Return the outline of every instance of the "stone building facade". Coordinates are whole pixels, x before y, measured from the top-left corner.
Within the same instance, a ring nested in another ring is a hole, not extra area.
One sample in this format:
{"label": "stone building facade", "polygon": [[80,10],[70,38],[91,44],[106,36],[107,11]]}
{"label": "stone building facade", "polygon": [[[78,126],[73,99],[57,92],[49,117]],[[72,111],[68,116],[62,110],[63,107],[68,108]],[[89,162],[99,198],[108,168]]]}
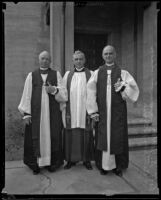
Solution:
{"label": "stone building facade", "polygon": [[20,2],[16,3],[10,2],[6,2],[6,10],[4,10],[5,21],[4,22],[5,44],[5,132],[6,160],[22,159],[23,147],[23,124],[20,114],[17,109],[22,93],[25,79],[28,73],[38,67],[38,55],[43,50],[50,51],[52,59],[52,67],[59,70],[63,76],[65,71],[72,68],[72,55],[75,50],[79,49],[85,52],[87,61],[86,64],[91,70],[96,70],[103,61],[101,57],[102,49],[107,43],[115,46],[117,53],[117,63],[124,69],[128,70],[134,77],[137,82],[140,89],[140,96],[138,102],[133,105],[128,103],[128,115],[132,118],[138,117],[151,119],[153,125],[157,126],[157,11],[157,1],[129,2],[99,2],[76,3],[72,2]]}

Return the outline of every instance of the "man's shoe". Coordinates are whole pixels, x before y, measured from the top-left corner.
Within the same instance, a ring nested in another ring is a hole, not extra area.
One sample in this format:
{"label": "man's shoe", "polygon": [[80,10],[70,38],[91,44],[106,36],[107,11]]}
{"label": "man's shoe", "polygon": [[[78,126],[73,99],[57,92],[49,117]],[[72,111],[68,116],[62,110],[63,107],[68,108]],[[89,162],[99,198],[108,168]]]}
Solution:
{"label": "man's shoe", "polygon": [[48,166],[47,169],[49,172],[55,172],[57,168],[57,166],[55,165],[50,165],[52,166]]}
{"label": "man's shoe", "polygon": [[33,170],[33,174],[36,175],[40,173],[40,168],[38,166],[37,168]]}
{"label": "man's shoe", "polygon": [[67,163],[64,167],[64,169],[69,169],[73,166],[77,164],[73,162],[67,162]]}
{"label": "man's shoe", "polygon": [[91,164],[88,160],[88,162],[83,162],[83,165],[87,168],[85,169],[92,170],[93,169]]}
{"label": "man's shoe", "polygon": [[122,170],[117,168],[112,170],[114,171],[113,172],[118,176],[122,177],[123,175]]}
{"label": "man's shoe", "polygon": [[105,175],[108,174],[108,171],[103,169],[101,169],[100,172],[101,175]]}

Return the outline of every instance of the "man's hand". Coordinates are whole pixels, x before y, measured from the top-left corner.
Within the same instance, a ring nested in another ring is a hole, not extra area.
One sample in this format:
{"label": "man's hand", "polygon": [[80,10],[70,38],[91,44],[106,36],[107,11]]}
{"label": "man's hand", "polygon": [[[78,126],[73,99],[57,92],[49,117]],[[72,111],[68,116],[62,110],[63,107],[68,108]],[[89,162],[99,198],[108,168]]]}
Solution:
{"label": "man's hand", "polygon": [[100,121],[99,120],[99,115],[100,114],[96,113],[91,115],[91,119],[96,122]]}
{"label": "man's hand", "polygon": [[120,77],[114,85],[116,93],[117,92],[118,92],[122,84],[121,85]]}
{"label": "man's hand", "polygon": [[22,119],[24,120],[24,124],[27,125],[29,125],[31,122],[31,117],[26,117],[28,118]]}
{"label": "man's hand", "polygon": [[124,81],[120,81],[120,77],[114,85],[116,93],[117,91],[118,93],[125,84],[125,82]]}
{"label": "man's hand", "polygon": [[55,93],[57,90],[56,86],[52,86],[48,81],[48,86],[45,87],[47,93]]}

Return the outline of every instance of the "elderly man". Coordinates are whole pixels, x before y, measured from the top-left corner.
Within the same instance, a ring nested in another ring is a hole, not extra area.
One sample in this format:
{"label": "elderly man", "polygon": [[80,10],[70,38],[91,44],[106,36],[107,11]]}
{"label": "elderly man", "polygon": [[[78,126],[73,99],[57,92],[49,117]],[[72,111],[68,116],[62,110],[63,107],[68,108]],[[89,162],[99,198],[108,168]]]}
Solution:
{"label": "elderly man", "polygon": [[77,163],[75,162],[83,161],[84,166],[89,170],[93,169],[90,162],[93,158],[93,136],[90,117],[87,115],[86,106],[86,91],[87,93],[86,86],[88,81],[91,75],[91,71],[84,66],[85,62],[85,56],[83,52],[79,51],[75,51],[73,57],[74,69],[66,72],[63,79],[64,81],[64,85],[66,85],[68,93],[68,100],[65,106],[64,104],[63,116],[63,120],[65,129],[64,136],[64,153],[65,159],[67,163],[63,169],[68,169]]}
{"label": "elderly man", "polygon": [[62,121],[60,107],[60,102],[67,101],[67,92],[62,83],[62,78],[59,72],[51,69],[50,66],[50,54],[46,51],[42,51],[39,56],[39,63],[40,67],[32,72],[29,73],[26,79],[22,96],[21,101],[18,107],[19,111],[22,113],[25,124],[24,156],[24,163],[30,167],[33,171],[33,174],[38,174],[40,171],[40,167],[46,167],[51,172],[55,171],[58,168],[63,164],[62,145]]}
{"label": "elderly man", "polygon": [[139,90],[137,85],[134,79],[127,70],[121,70],[119,66],[115,62],[116,54],[115,50],[113,46],[109,45],[103,48],[102,56],[105,62],[105,64],[97,69],[93,74],[87,85],[87,110],[93,119],[97,121],[99,120],[98,125],[98,134],[97,149],[101,151],[101,155],[100,162],[100,172],[103,176],[108,173],[111,169],[117,176],[122,176],[122,170],[128,168],[129,159],[128,144],[127,114],[126,100],[129,100],[133,102],[137,101],[139,94]]}

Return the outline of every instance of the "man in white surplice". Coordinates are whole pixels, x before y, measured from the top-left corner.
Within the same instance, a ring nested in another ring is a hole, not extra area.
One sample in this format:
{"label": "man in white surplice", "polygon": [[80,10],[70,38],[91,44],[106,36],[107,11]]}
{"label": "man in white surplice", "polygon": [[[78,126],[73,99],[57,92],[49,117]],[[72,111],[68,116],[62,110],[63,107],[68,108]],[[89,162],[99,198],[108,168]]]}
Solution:
{"label": "man in white surplice", "polygon": [[86,95],[87,91],[86,86],[92,72],[84,66],[85,62],[85,56],[83,52],[79,51],[75,51],[73,55],[73,60],[74,66],[72,70],[66,72],[63,78],[64,82],[68,92],[68,101],[64,105],[64,109],[62,113],[63,115],[63,120],[65,129],[64,134],[64,156],[67,163],[63,169],[69,169],[79,161],[83,161],[84,166],[89,170],[93,169],[90,162],[93,158],[93,151],[94,149],[93,136],[91,124],[91,120],[89,115],[87,115],[86,106]]}
{"label": "man in white surplice", "polygon": [[62,143],[62,121],[60,107],[60,102],[63,102],[67,100],[67,91],[63,85],[62,78],[59,72],[51,69],[50,66],[50,54],[46,51],[42,51],[39,56],[39,61],[40,67],[32,72],[29,73],[26,79],[22,96],[20,103],[18,107],[19,110],[23,116],[25,124],[24,153],[24,163],[28,166],[33,170],[33,174],[38,174],[40,171],[40,167],[45,167],[51,172],[55,171],[58,168],[63,164]]}
{"label": "man in white surplice", "polygon": [[93,120],[99,120],[98,125],[98,131],[97,135],[98,139],[96,148],[101,152],[100,156],[101,156],[99,165],[100,173],[103,175],[107,174],[111,169],[117,176],[122,176],[122,170],[128,168],[129,158],[128,141],[127,118],[127,111],[126,100],[133,102],[137,101],[139,94],[139,90],[137,85],[134,79],[128,71],[120,69],[115,62],[116,54],[115,50],[113,46],[109,45],[103,48],[102,56],[105,62],[104,66],[101,66],[94,72],[87,85],[87,111]]}

